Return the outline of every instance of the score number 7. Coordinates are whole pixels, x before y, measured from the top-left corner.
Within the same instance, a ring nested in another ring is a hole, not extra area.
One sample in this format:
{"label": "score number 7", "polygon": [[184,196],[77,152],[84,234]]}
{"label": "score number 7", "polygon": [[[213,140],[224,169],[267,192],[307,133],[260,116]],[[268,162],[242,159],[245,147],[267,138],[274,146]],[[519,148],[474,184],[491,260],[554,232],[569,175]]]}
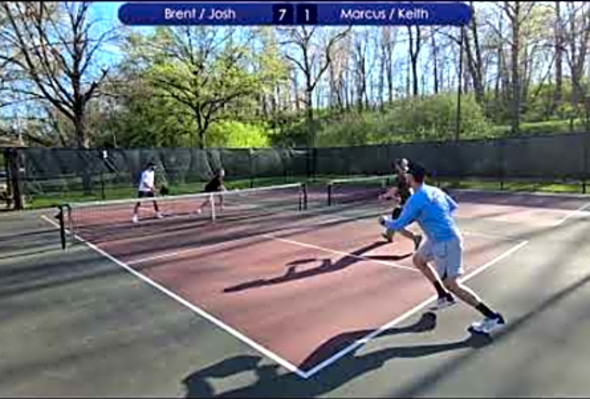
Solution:
{"label": "score number 7", "polygon": [[273,23],[280,24],[292,24],[294,21],[293,10],[293,5],[289,4],[278,4],[273,6]]}
{"label": "score number 7", "polygon": [[279,17],[278,22],[283,22],[283,20],[287,13],[287,9],[283,8],[281,8],[277,11],[279,12]]}

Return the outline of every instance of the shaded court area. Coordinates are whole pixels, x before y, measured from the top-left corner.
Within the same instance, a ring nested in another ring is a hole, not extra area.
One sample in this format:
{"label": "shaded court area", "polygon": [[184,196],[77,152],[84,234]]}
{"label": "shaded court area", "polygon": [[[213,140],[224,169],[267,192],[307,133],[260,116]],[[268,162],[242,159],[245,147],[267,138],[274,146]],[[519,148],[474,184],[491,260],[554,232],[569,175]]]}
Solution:
{"label": "shaded court area", "polygon": [[[24,238],[43,227],[47,234],[34,238],[47,243],[48,252],[28,255],[18,247],[15,232],[6,232],[1,242],[13,255],[8,262],[0,259],[0,269],[5,277],[0,294],[6,299],[6,323],[0,329],[0,337],[16,344],[3,356],[0,389],[13,395],[34,395],[44,387],[55,394],[80,395],[91,392],[114,397],[128,394],[200,397],[289,396],[505,396],[560,392],[575,394],[590,388],[577,368],[584,364],[583,332],[590,331],[586,316],[589,291],[584,259],[590,252],[583,243],[588,232],[584,198],[570,204],[560,196],[555,207],[546,199],[545,207],[520,199],[498,195],[496,208],[483,215],[472,210],[489,206],[486,198],[455,192],[461,207],[457,216],[465,234],[465,281],[508,317],[508,327],[490,340],[470,336],[465,329],[479,315],[462,304],[435,314],[427,310],[434,291],[411,264],[412,244],[400,236],[388,244],[381,238],[376,216],[388,208],[378,203],[317,209],[313,208],[306,213],[282,210],[253,220],[238,212],[211,224],[204,215],[185,215],[171,222],[149,218],[129,228],[79,230],[79,237],[88,245],[76,244],[63,253],[57,248],[59,238],[43,214],[20,215]],[[520,208],[535,211],[534,218],[499,219],[495,211],[518,214]],[[25,345],[36,338],[38,345]]]}

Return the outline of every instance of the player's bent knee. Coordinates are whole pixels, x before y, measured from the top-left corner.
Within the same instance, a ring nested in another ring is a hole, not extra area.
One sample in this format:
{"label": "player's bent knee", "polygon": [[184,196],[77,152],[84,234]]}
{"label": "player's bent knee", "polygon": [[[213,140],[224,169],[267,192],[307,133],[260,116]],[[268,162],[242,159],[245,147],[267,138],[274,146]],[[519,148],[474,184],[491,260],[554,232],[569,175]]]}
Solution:
{"label": "player's bent knee", "polygon": [[420,269],[425,268],[427,265],[427,260],[419,254],[414,254],[414,256],[412,257],[413,265]]}
{"label": "player's bent knee", "polygon": [[460,290],[459,284],[456,277],[447,277],[446,278],[442,280],[443,285],[450,291],[453,292]]}

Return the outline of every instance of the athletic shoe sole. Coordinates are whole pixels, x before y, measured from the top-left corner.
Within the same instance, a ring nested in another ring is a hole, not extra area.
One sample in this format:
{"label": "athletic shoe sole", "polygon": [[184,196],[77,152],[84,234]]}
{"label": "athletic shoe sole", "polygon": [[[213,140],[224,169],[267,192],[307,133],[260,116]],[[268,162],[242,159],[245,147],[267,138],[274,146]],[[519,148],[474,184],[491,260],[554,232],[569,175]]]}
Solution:
{"label": "athletic shoe sole", "polygon": [[450,301],[452,302],[446,302],[442,304],[436,304],[430,307],[429,310],[435,311],[445,309],[453,306],[458,302],[454,301]]}

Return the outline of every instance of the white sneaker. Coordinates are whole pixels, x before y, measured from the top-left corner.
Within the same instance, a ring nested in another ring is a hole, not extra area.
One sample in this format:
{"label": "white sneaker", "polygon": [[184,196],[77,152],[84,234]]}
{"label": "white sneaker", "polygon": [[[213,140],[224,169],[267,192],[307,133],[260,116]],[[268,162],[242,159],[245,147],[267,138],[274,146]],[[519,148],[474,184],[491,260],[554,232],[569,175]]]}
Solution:
{"label": "white sneaker", "polygon": [[431,308],[430,306],[430,310],[439,310],[452,306],[456,304],[456,302],[454,298],[444,297],[443,298],[439,297],[436,302]]}
{"label": "white sneaker", "polygon": [[138,223],[138,217],[137,215],[133,215],[132,220],[133,223]]}
{"label": "white sneaker", "polygon": [[156,216],[158,219],[162,219],[163,217],[163,216],[159,211],[158,213],[157,211]]}
{"label": "white sneaker", "polygon": [[499,314],[494,318],[485,317],[482,321],[472,323],[469,330],[476,333],[481,333],[488,334],[497,329],[505,325],[505,321],[503,317]]}

